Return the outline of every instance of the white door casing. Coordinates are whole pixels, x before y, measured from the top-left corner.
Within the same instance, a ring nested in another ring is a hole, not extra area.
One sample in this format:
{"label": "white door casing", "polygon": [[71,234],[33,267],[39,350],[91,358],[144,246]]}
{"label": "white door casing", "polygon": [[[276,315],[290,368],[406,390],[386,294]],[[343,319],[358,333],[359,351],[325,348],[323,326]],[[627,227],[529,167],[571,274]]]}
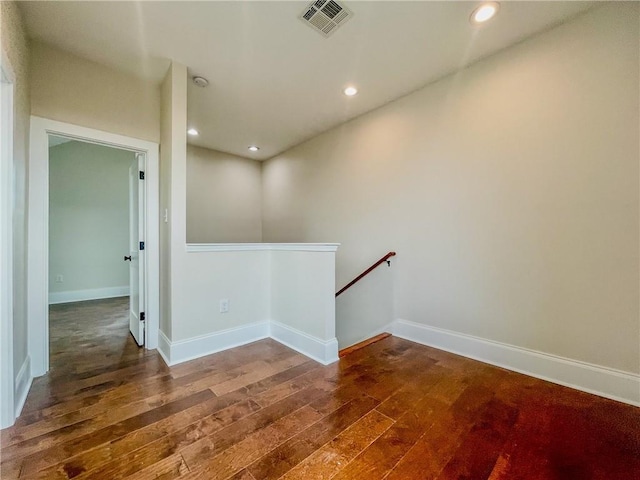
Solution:
{"label": "white door casing", "polygon": [[139,223],[145,237],[145,253],[141,267],[145,270],[147,280],[144,286],[144,295],[146,319],[145,344],[148,349],[157,349],[159,324],[159,149],[156,143],[39,117],[31,116],[30,144],[28,244],[28,284],[27,293],[29,324],[29,348],[33,377],[45,374],[49,368],[48,287],[48,253],[49,156],[48,139],[49,134],[141,153],[146,157],[144,198],[145,220]]}
{"label": "white door casing", "polygon": [[145,318],[141,318],[144,313],[144,295],[145,287],[144,268],[139,268],[140,264],[144,264],[144,256],[146,251],[144,247],[144,192],[145,186],[144,182],[145,160],[144,154],[137,153],[129,171],[129,253],[128,257],[129,265],[130,309],[130,332],[139,346],[144,346]]}
{"label": "white door casing", "polygon": [[15,380],[13,362],[13,210],[14,189],[13,170],[13,108],[14,76],[9,63],[3,51],[0,67],[0,221],[0,428],[4,428],[13,424],[17,415],[15,399]]}

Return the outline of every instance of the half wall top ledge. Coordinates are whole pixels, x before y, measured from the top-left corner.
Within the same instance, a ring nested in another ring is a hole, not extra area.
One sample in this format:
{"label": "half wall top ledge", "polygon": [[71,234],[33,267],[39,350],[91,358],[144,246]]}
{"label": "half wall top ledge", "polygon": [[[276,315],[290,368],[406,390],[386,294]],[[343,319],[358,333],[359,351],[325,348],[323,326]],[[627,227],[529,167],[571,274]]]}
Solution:
{"label": "half wall top ledge", "polygon": [[236,251],[296,251],[319,252],[335,252],[341,244],[337,243],[189,243],[187,246],[187,252],[213,252]]}

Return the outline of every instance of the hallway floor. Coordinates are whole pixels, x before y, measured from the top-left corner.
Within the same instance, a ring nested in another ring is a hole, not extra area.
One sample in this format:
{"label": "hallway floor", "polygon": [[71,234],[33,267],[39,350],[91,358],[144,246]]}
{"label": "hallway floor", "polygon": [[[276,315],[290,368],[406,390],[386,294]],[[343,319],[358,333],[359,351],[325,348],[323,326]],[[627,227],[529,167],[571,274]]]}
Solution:
{"label": "hallway floor", "polygon": [[359,350],[325,367],[269,339],[168,368],[157,353],[137,348],[128,331],[128,300],[124,298],[51,306],[51,373],[35,380],[24,409],[15,426],[2,431],[1,479],[80,479],[155,478],[260,480],[267,479],[488,479],[567,480],[577,479],[640,480],[640,409],[570,389],[392,337]]}

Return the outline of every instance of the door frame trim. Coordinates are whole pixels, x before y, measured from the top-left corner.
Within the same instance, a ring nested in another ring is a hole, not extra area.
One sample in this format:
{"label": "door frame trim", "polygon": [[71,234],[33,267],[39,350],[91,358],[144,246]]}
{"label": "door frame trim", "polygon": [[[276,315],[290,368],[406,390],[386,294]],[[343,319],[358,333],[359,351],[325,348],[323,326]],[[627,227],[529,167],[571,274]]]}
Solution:
{"label": "door frame trim", "polygon": [[0,94],[1,115],[0,160],[0,314],[0,428],[8,427],[14,423],[16,416],[15,374],[13,357],[14,353],[13,314],[13,277],[14,273],[13,258],[13,229],[14,197],[15,193],[13,160],[14,156],[14,99],[16,79],[14,72],[4,49],[2,49],[0,59],[0,83],[2,84]]}
{"label": "door frame trim", "polygon": [[48,302],[49,214],[49,152],[48,135],[52,134],[76,140],[123,149],[145,154],[145,248],[146,252],[144,266],[146,273],[145,310],[146,314],[145,349],[156,349],[158,344],[159,320],[159,147],[156,143],[31,115],[29,181],[28,250],[28,284],[27,295],[29,326],[29,351],[31,359],[31,373],[33,377],[45,374],[49,368],[49,329]]}

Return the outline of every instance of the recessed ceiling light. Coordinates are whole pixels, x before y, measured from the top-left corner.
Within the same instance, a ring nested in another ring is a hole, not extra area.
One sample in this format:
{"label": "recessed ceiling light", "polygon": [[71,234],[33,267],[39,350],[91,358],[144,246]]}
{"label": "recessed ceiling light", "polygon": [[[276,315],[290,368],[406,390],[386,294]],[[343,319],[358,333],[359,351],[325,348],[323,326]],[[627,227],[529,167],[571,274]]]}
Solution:
{"label": "recessed ceiling light", "polygon": [[343,92],[346,96],[353,96],[357,94],[358,92],[357,88],[356,88],[352,86],[348,86],[350,87],[346,87]]}
{"label": "recessed ceiling light", "polygon": [[190,135],[195,136],[199,135],[199,132],[195,128],[191,128],[187,130],[187,133]]}
{"label": "recessed ceiling light", "polygon": [[249,146],[248,149],[253,152],[257,152],[259,149],[260,148],[254,145],[251,146]]}
{"label": "recessed ceiling light", "polygon": [[495,16],[499,9],[499,3],[495,2],[488,2],[482,4],[473,11],[470,18],[470,22],[474,25],[478,25],[483,23],[489,20]]}

